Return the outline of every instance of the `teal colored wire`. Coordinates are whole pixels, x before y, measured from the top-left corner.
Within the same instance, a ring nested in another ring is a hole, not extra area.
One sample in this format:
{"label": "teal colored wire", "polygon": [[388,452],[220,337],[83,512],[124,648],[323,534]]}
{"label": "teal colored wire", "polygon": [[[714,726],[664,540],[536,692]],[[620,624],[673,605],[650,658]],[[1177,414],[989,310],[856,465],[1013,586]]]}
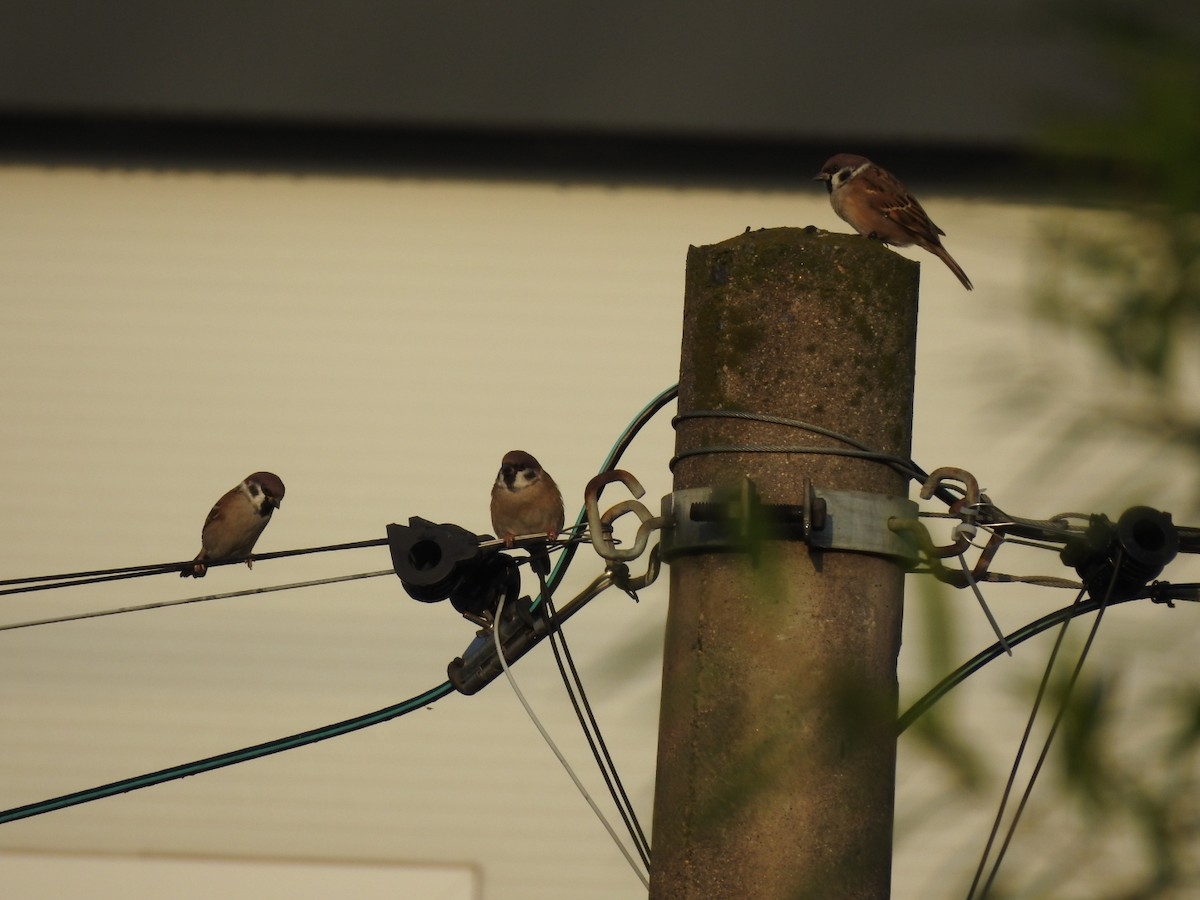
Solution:
{"label": "teal colored wire", "polygon": [[[0,812],[0,824],[34,816],[244,762],[336,737],[400,717],[413,710],[434,702],[453,692],[453,686],[447,681],[439,686],[399,704],[335,724],[212,757]],[[678,395],[677,383],[659,393],[629,424],[610,450],[600,470],[606,472],[615,468],[622,455],[639,431],[653,416]],[[547,581],[548,590],[552,592],[564,576],[577,545],[572,543],[565,548]],[[577,530],[586,520],[586,506],[575,520]]]}
{"label": "teal colored wire", "polygon": [[[664,407],[678,396],[679,384],[674,384],[661,392],[644,407],[630,422],[610,450],[599,470],[599,475],[615,469],[622,455],[641,429]],[[570,543],[564,549],[546,582],[546,590],[551,596],[564,577],[578,546],[576,543]],[[579,533],[587,519],[586,505],[581,507],[572,533]],[[539,596],[533,605],[534,609],[541,601],[543,597]]]}
{"label": "teal colored wire", "polygon": [[453,686],[448,682],[401,703],[334,724],[196,761],[0,812],[0,824],[27,818],[217,769],[223,767],[249,761],[343,735],[397,718],[434,702],[453,692]]}

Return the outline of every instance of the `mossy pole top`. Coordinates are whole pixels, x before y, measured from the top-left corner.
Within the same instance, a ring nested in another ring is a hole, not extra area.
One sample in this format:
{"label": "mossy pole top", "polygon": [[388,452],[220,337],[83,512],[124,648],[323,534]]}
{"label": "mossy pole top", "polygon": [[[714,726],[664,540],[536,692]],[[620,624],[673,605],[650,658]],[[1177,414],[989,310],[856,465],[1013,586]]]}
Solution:
{"label": "mossy pole top", "polygon": [[[753,560],[747,553],[702,553],[673,559],[666,639],[653,836],[651,898],[882,898],[889,893],[895,763],[896,668],[902,613],[903,569],[891,559],[841,551],[811,551],[799,541],[766,539]],[[780,228],[748,232],[716,245],[690,248],[687,261],[679,411],[733,410],[801,420],[839,432],[888,454],[910,455],[919,266],[873,241],[810,229]],[[740,452],[687,456],[675,464],[675,489],[726,485],[750,477],[765,503],[802,503],[806,480],[818,488],[906,496],[905,478],[878,462],[832,455]],[[784,426],[736,419],[696,418],[678,422],[676,453],[718,446],[845,447],[836,440]]]}

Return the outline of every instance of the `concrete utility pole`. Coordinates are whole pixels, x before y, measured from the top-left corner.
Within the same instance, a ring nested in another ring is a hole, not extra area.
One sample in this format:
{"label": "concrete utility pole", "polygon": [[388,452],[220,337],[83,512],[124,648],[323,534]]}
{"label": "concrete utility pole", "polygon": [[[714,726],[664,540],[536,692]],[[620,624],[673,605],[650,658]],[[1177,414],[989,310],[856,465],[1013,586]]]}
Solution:
{"label": "concrete utility pole", "polygon": [[[754,543],[756,553],[695,550],[672,559],[653,829],[652,900],[739,898],[885,898],[889,895],[895,770],[896,668],[902,617],[903,566],[885,555],[811,548],[803,542],[770,536]],[[918,265],[869,240],[809,229],[783,228],[750,232],[716,245],[690,248],[687,261],[679,411],[732,410],[803,420],[853,437],[877,451],[909,457],[914,382]],[[749,475],[765,504],[804,504],[807,478],[816,491],[865,492],[868,504],[907,496],[906,479],[882,463],[833,455],[740,452],[685,456],[675,467],[675,490],[736,484]],[[676,454],[719,445],[847,447],[838,441],[774,423],[698,417],[679,422]]]}

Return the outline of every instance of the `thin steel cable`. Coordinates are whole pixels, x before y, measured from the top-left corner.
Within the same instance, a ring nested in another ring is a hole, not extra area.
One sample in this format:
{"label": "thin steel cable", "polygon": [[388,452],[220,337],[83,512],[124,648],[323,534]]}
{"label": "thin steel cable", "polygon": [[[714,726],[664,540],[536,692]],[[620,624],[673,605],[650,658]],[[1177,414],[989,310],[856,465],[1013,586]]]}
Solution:
{"label": "thin steel cable", "polygon": [[[682,421],[698,419],[723,418],[774,424],[806,431],[833,439],[871,455],[859,458],[876,459],[893,466],[905,477],[923,482],[929,478],[928,474],[912,460],[888,454],[878,454],[867,444],[842,433],[805,421],[772,415],[730,410],[691,410],[679,413],[672,420],[673,427]],[[675,462],[687,456],[700,454],[688,451],[673,458],[671,465],[673,470]]]}
{"label": "thin steel cable", "polygon": [[672,471],[680,461],[690,458],[718,454],[731,454],[736,453],[753,454],[831,455],[877,462],[893,468],[909,479],[919,479],[918,470],[911,467],[911,462],[895,455],[868,450],[796,445],[710,445],[677,452],[670,460],[669,467]]}
{"label": "thin steel cable", "polygon": [[958,560],[967,581],[999,642],[1010,657],[1013,655],[1012,650],[1005,639],[1003,632],[989,607],[963,554],[958,554]]}
{"label": "thin steel cable", "polygon": [[235,591],[116,608],[0,625],[0,631],[16,630],[36,626],[61,623],[196,603],[269,593],[378,577],[395,575],[393,568],[366,573],[331,577],[287,584],[246,589]]}

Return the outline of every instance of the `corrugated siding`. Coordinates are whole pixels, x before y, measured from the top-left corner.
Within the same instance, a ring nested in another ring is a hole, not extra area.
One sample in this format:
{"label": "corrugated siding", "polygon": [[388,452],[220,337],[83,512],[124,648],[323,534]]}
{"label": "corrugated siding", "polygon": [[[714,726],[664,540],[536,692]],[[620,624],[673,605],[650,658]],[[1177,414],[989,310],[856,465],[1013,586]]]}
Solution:
{"label": "corrugated siding", "polygon": [[[677,375],[685,250],[759,226],[815,224],[840,229],[820,189],[802,180],[798,192],[730,192],[549,184],[10,167],[0,176],[0,577],[179,559],[196,553],[202,520],[216,497],[254,469],[273,469],[287,482],[287,499],[258,546],[263,551],[381,537],[386,523],[417,515],[487,531],[487,493],[502,453],[519,446],[536,453],[574,502],[627,420]],[[474,633],[448,606],[419,606],[390,578],[0,633],[0,807],[7,808],[300,731],[382,707],[434,687]],[[342,739],[0,828],[0,848],[78,853],[160,854],[478,865],[487,900],[641,897],[643,891],[501,682],[473,698],[451,696],[430,709]],[[1052,501],[1026,487],[1023,465],[1039,434],[995,403],[999,383],[977,348],[992,341],[1028,360],[1032,332],[1020,312],[1034,212],[940,199],[934,214],[978,289],[969,296],[935,260],[924,267],[915,454],[924,465],[963,464],[1032,516],[1094,501],[1092,484]],[[646,826],[650,827],[665,579],[635,605],[616,592],[597,600],[568,631],[614,753]],[[383,548],[218,570],[198,584],[170,577],[0,598],[5,622],[388,567]],[[546,652],[535,653],[516,668],[529,697],[594,791],[601,791]],[[670,489],[671,429],[657,421],[626,460],[654,501]],[[899,841],[896,897],[930,896],[929,850]],[[583,586],[601,567],[583,553],[563,590]],[[1042,594],[1028,590],[1021,611],[1048,609]],[[983,623],[975,623],[964,657],[985,641]],[[1010,628],[1029,617],[1007,606],[999,615]]]}

